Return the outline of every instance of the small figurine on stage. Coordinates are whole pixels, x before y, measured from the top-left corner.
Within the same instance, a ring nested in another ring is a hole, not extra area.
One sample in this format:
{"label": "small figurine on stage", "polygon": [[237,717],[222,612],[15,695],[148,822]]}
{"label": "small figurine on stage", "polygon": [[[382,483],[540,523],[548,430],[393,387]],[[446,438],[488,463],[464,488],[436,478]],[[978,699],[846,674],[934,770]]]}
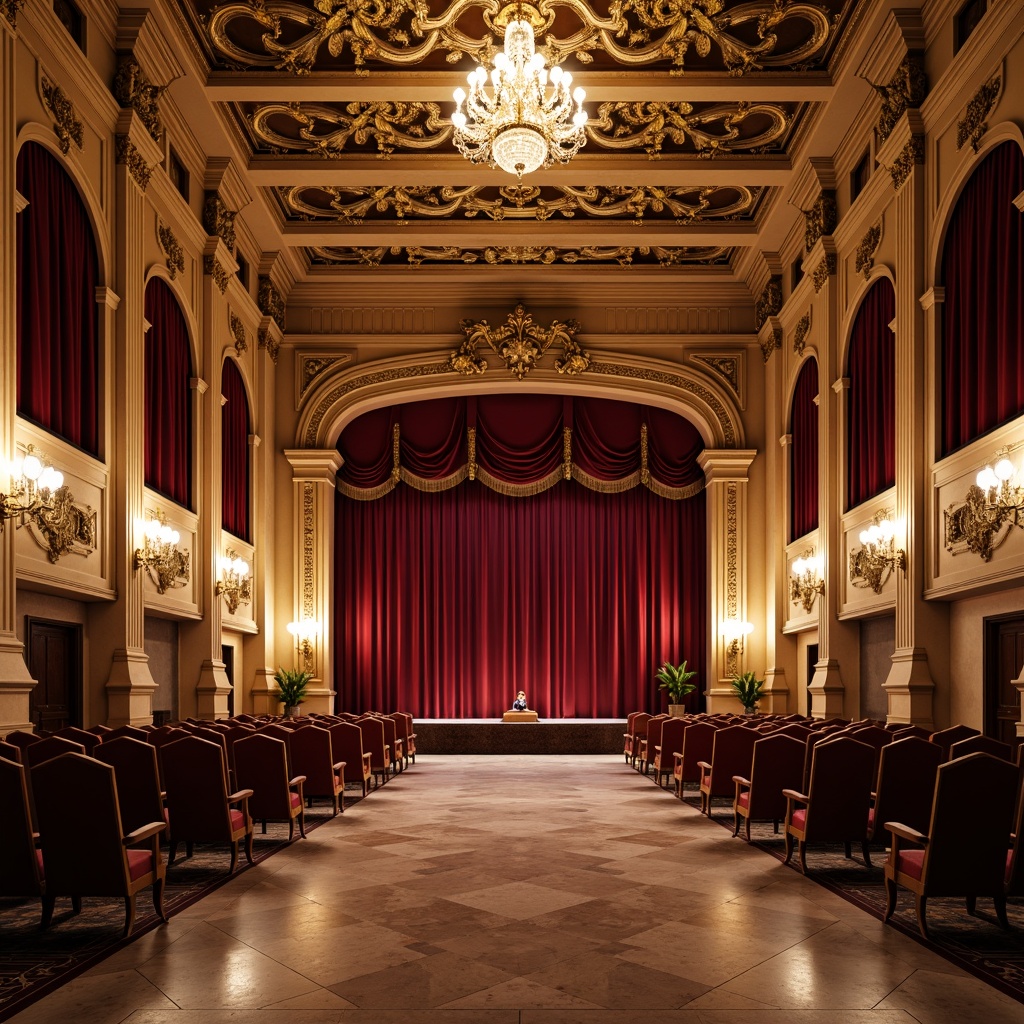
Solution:
{"label": "small figurine on stage", "polygon": [[512,706],[512,711],[524,711],[528,710],[525,692],[521,690],[517,692],[517,696]]}

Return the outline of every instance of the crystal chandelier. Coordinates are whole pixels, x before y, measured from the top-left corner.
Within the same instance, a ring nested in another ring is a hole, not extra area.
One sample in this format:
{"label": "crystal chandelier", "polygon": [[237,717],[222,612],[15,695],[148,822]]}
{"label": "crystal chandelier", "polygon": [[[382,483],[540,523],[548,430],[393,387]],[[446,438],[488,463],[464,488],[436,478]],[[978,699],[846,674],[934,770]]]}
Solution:
{"label": "crystal chandelier", "polygon": [[570,93],[572,76],[556,65],[547,71],[542,54],[536,52],[533,25],[519,5],[516,19],[509,22],[505,34],[503,51],[497,54],[489,76],[482,65],[468,75],[469,95],[461,88],[455,90],[456,109],[452,116],[455,143],[461,153],[474,163],[487,162],[519,177],[555,162],[567,163],[585,143],[586,112],[581,108],[586,95],[580,86]]}

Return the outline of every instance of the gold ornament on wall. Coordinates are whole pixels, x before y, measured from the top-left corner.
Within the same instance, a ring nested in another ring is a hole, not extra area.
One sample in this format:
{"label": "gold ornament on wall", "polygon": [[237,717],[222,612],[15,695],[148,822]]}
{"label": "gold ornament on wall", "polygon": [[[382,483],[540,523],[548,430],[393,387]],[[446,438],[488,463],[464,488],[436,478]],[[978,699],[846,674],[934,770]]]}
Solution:
{"label": "gold ornament on wall", "polygon": [[969,487],[963,502],[951,504],[944,512],[945,547],[954,556],[967,551],[975,552],[986,562],[991,560],[995,549],[1004,541],[1014,527],[1024,528],[1024,489],[1018,468],[1009,460],[1007,449],[1002,449],[994,466],[986,466],[977,474],[976,482]]}
{"label": "gold ornament on wall", "polygon": [[117,163],[126,166],[131,176],[142,192],[146,192],[153,170],[146,164],[145,160],[127,134],[117,134],[115,141],[115,157]]}
{"label": "gold ornament on wall", "polygon": [[800,605],[806,613],[810,613],[818,596],[825,594],[824,567],[823,557],[815,554],[814,549],[808,549],[792,563],[790,581],[790,600],[792,604]]}
{"label": "gold ornament on wall", "polygon": [[204,227],[208,234],[222,239],[229,250],[234,253],[236,242],[235,220],[237,215],[237,211],[231,211],[224,202],[218,192],[208,192],[204,201],[203,220]]}
{"label": "gold ornament on wall", "polygon": [[73,104],[59,85],[54,84],[44,75],[41,81],[42,94],[44,103],[53,118],[53,129],[57,137],[60,150],[66,157],[72,143],[81,151],[84,144],[84,128],[80,119],[76,116]]}
{"label": "gold ornament on wall", "polygon": [[186,587],[190,579],[190,553],[177,548],[180,538],[178,531],[167,525],[160,511],[155,511],[147,521],[135,521],[136,537],[143,537],[143,546],[135,548],[133,562],[136,571],[145,570],[161,596],[172,588]]}
{"label": "gold ornament on wall", "polygon": [[889,169],[894,188],[898,191],[902,186],[909,176],[915,165],[923,165],[925,156],[924,140],[923,136],[914,135],[908,141],[898,155]]}
{"label": "gold ornament on wall", "polygon": [[970,143],[974,152],[977,152],[982,138],[988,129],[987,118],[994,109],[1002,90],[1002,74],[996,74],[981,87],[968,104],[963,117],[957,122],[957,151],[961,150],[965,144]]}
{"label": "gold ornament on wall", "polygon": [[561,344],[564,358],[554,364],[558,372],[572,375],[584,372],[590,365],[589,355],[574,339],[581,326],[577,320],[560,321],[554,319],[546,329],[534,323],[532,314],[527,313],[521,302],[507,317],[504,325],[494,328],[486,321],[461,320],[460,326],[467,338],[451,356],[451,368],[463,374],[483,373],[487,363],[477,358],[477,349],[482,342],[499,355],[512,375],[522,381],[554,343]]}
{"label": "gold ornament on wall", "polygon": [[834,190],[823,190],[809,210],[804,211],[805,221],[805,251],[809,253],[819,239],[832,234],[838,223],[838,210]]}
{"label": "gold ornament on wall", "polygon": [[874,255],[878,248],[881,238],[881,224],[870,227],[857,248],[855,259],[855,272],[863,275],[867,279],[874,265]]}
{"label": "gold ornament on wall", "polygon": [[230,276],[216,255],[209,254],[204,256],[203,263],[205,275],[213,277],[215,283],[222,295],[226,290],[230,280]]}
{"label": "gold ornament on wall", "polygon": [[134,109],[154,140],[158,142],[162,142],[165,132],[159,108],[159,100],[169,87],[170,82],[163,86],[156,86],[151,83],[133,53],[120,55],[113,87],[113,95],[122,108]]}
{"label": "gold ornament on wall", "polygon": [[892,132],[898,120],[906,110],[919,108],[927,93],[927,82],[923,64],[923,54],[907,54],[887,86],[873,86],[883,100],[876,127],[879,143],[884,142]]}
{"label": "gold ornament on wall", "polygon": [[257,305],[263,314],[272,318],[282,331],[285,329],[285,304],[283,298],[268,276],[260,275],[257,294]]}
{"label": "gold ornament on wall", "polygon": [[184,271],[185,262],[183,249],[171,228],[159,222],[157,231],[159,244],[164,255],[169,274],[172,280],[176,279],[177,274]]}
{"label": "gold ornament on wall", "polygon": [[754,313],[754,323],[755,331],[759,331],[770,316],[777,316],[783,306],[782,278],[778,275],[773,275],[766,284],[755,304]]}
{"label": "gold ornament on wall", "polygon": [[248,349],[248,341],[244,323],[238,315],[231,311],[229,314],[229,326],[234,342],[235,352],[240,355]]}
{"label": "gold ornament on wall", "polygon": [[870,589],[877,594],[881,594],[885,584],[897,569],[907,572],[907,557],[905,549],[896,547],[897,526],[893,521],[893,511],[889,509],[877,513],[873,518],[872,525],[860,533],[861,548],[850,552],[849,571],[849,581],[855,587]]}

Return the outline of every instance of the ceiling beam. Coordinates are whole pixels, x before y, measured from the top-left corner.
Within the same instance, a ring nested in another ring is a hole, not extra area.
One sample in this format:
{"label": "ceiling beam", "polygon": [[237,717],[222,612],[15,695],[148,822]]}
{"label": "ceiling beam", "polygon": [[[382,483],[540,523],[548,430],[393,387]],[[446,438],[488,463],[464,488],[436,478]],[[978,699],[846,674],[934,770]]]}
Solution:
{"label": "ceiling beam", "polygon": [[[466,71],[453,69],[444,71],[393,72],[376,70],[365,76],[351,72],[315,73],[301,76],[275,71],[213,71],[208,75],[206,88],[209,99],[219,102],[322,102],[429,101],[451,103],[454,88],[465,83]],[[588,103],[615,102],[694,102],[827,101],[836,91],[829,73],[824,72],[747,74],[740,77],[723,74],[674,76],[664,72],[639,71],[580,71],[573,79],[586,90]]]}

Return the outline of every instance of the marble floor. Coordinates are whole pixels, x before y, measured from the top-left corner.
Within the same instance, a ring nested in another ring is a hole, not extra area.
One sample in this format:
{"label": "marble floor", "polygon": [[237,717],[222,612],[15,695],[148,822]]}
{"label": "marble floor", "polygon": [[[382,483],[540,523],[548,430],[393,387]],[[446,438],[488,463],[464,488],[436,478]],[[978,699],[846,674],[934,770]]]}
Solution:
{"label": "marble floor", "polygon": [[17,1024],[114,1024],[228,1024],[740,1024],[1012,1022],[1022,1024],[1024,1007],[725,831],[626,768],[619,757],[429,757],[349,811],[231,882],[14,1018]]}

